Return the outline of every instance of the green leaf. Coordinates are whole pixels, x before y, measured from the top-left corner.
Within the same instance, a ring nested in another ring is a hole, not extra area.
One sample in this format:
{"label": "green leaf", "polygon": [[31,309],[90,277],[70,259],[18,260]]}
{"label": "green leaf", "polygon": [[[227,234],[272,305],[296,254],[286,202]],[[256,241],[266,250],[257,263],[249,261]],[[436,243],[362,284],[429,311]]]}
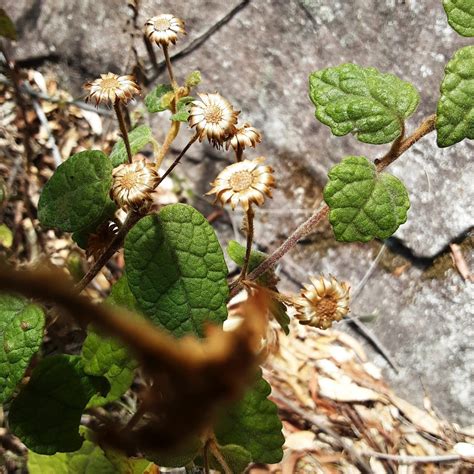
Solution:
{"label": "green leaf", "polygon": [[263,379],[260,372],[257,377],[255,384],[246,392],[242,400],[229,407],[221,416],[215,429],[216,437],[220,444],[234,444],[242,447],[251,453],[253,462],[274,464],[282,460],[283,452],[282,447],[285,441],[282,432],[282,424],[278,416],[277,406],[267,398],[271,391],[270,385]]}
{"label": "green leaf", "polygon": [[105,209],[110,203],[109,192],[112,182],[112,164],[106,155],[100,151],[93,151],[83,151],[72,156],[58,167],[53,175],[43,188],[38,207],[38,216],[41,223],[48,227],[56,227],[67,232],[74,232],[84,230],[101,217]]}
{"label": "green leaf", "polygon": [[[130,131],[128,135],[132,156],[140,151],[149,143],[153,142],[153,136],[150,127],[145,125],[141,125]],[[125,143],[121,137],[115,144],[110,155],[110,159],[114,168],[129,161],[128,158]]]}
{"label": "green leaf", "polygon": [[16,29],[12,21],[3,8],[0,8],[0,36],[4,37],[11,40],[17,40],[17,34]]}
{"label": "green leaf", "polygon": [[9,229],[7,225],[1,223],[0,228],[0,246],[2,246],[6,248],[11,248],[11,247],[13,243],[13,234],[11,230]]}
{"label": "green leaf", "polygon": [[98,394],[94,395],[87,405],[88,407],[101,406],[116,400],[120,398],[129,388],[133,381],[135,370],[138,364],[131,356],[125,346],[119,341],[115,339],[101,336],[89,327],[87,337],[84,342],[82,350],[82,357],[84,368],[84,372],[89,375],[99,376],[103,376],[109,381],[110,389],[108,393],[105,397]]}
{"label": "green leaf", "polygon": [[[128,457],[121,453],[116,451],[106,450],[105,455],[115,468],[115,473],[122,474],[143,474],[149,472],[148,469],[150,469],[154,464],[146,459],[139,458],[133,457]],[[92,471],[90,474],[94,474]],[[149,471],[154,472],[156,471]]]}
{"label": "green leaf", "polygon": [[[225,446],[219,446],[220,453],[224,458],[232,473],[237,474],[243,473],[247,467],[252,461],[251,453],[241,446],[230,444]],[[209,456],[209,464],[210,468],[218,472],[222,472],[222,466],[210,451]],[[205,467],[203,459],[200,455],[195,462],[197,465]]]}
{"label": "green leaf", "polygon": [[[116,468],[113,463],[109,461],[101,448],[91,441],[85,439],[80,450],[70,453],[57,453],[53,455],[48,455],[38,454],[32,451],[28,451],[28,463],[27,465],[29,474],[116,474],[120,472]],[[125,474],[126,471],[121,471]]]}
{"label": "green leaf", "polygon": [[76,244],[83,249],[87,249],[90,235],[96,232],[100,226],[110,219],[112,219],[117,209],[117,204],[108,197],[106,204],[100,217],[96,221],[92,223],[86,228],[82,230],[73,233],[71,237]]}
{"label": "green leaf", "polygon": [[38,306],[30,303],[24,298],[4,294],[0,294],[0,405],[9,399],[22,379],[31,359],[39,349],[42,342],[45,320],[43,310]]}
{"label": "green leaf", "polygon": [[407,212],[410,206],[408,194],[402,182],[394,176],[384,173],[377,173],[374,164],[364,157],[349,156],[343,159],[341,163],[333,167],[329,172],[329,181],[324,190],[324,198],[330,209],[329,219],[333,227],[334,233],[337,240],[346,242],[357,241],[365,242],[374,238],[385,239],[391,236],[407,218]]}
{"label": "green leaf", "polygon": [[139,313],[138,305],[136,299],[131,291],[127,280],[126,275],[124,275],[112,286],[110,295],[106,300],[106,302],[115,305],[123,307],[127,309],[132,312]]}
{"label": "green leaf", "polygon": [[154,113],[161,112],[168,109],[170,104],[170,93],[173,93],[173,87],[169,84],[159,84],[146,96],[144,101],[147,109],[149,113]]}
{"label": "green leaf", "polygon": [[145,453],[146,457],[159,466],[168,467],[181,467],[185,466],[193,461],[201,450],[203,446],[202,442],[198,436],[191,436],[178,446],[171,449],[150,451]]}
{"label": "green leaf", "polygon": [[185,84],[185,86],[191,88],[196,87],[201,81],[202,80],[200,71],[197,70],[192,72],[186,77]]}
{"label": "green leaf", "polygon": [[156,324],[165,328],[178,337],[191,332],[203,336],[203,325],[208,322],[221,323],[226,319],[227,314],[226,303],[229,291],[226,279],[228,273],[223,254],[213,228],[199,212],[190,206],[182,204],[173,204],[163,208],[158,215],[150,215],[143,218],[132,228],[125,240],[125,258],[128,283],[142,313],[146,315]]}
{"label": "green leaf", "polygon": [[341,136],[352,133],[362,142],[374,144],[382,144],[391,142],[401,135],[404,120],[413,114],[417,107],[419,100],[419,94],[412,85],[391,74],[384,74],[373,68],[364,68],[357,65],[348,63],[314,72],[310,76],[310,97],[316,107],[316,118],[329,127],[334,135]]}
{"label": "green leaf", "polygon": [[[276,299],[272,299],[269,306],[269,310],[286,334],[289,334],[289,327],[290,319],[287,313],[286,306],[280,301]],[[227,250],[228,255],[234,262],[240,266],[243,265],[245,258],[246,248],[237,242],[238,241],[231,240],[228,245]],[[276,292],[279,292],[275,285],[277,278],[271,268],[256,280],[261,285],[269,288]],[[249,264],[249,271],[252,271],[260,265],[268,256],[266,253],[256,250],[252,250],[250,255]]]}
{"label": "green leaf", "polygon": [[457,51],[454,56],[447,64],[445,70],[445,76],[441,85],[441,96],[438,103],[436,124],[437,134],[437,142],[439,147],[447,147],[459,142],[465,138],[474,139],[474,46],[467,46]]}
{"label": "green leaf", "polygon": [[12,402],[9,414],[9,422],[10,430],[30,449],[40,454],[53,454],[57,452],[70,452],[78,450],[82,446],[83,439],[79,433],[80,418],[88,402],[95,393],[107,391],[108,387],[106,380],[102,378],[88,376],[84,371],[83,363],[80,356],[60,355],[56,355],[43,359],[34,370],[28,384]]}
{"label": "green leaf", "polygon": [[174,121],[187,122],[190,114],[190,105],[194,98],[195,97],[187,96],[178,100],[177,107],[177,112],[170,117],[170,120]]}
{"label": "green leaf", "polygon": [[448,22],[453,29],[461,35],[466,37],[470,37],[474,36],[474,2],[471,0],[443,0],[443,5],[448,18]]}

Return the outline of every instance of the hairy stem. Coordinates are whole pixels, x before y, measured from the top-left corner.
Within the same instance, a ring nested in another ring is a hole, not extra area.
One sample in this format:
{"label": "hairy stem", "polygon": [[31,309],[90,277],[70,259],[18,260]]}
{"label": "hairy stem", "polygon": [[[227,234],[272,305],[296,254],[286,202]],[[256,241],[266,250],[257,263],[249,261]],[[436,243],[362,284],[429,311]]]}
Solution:
{"label": "hairy stem", "polygon": [[240,281],[245,279],[247,273],[252,247],[254,232],[254,212],[250,203],[246,214],[247,220],[247,229],[246,250],[244,262],[242,268],[241,273],[238,279]]}
{"label": "hairy stem", "polygon": [[232,474],[232,471],[228,465],[225,459],[222,455],[215,441],[216,440],[210,440],[209,444],[209,448],[211,452],[221,466],[225,474]]}
{"label": "hairy stem", "polygon": [[241,162],[242,160],[243,154],[243,150],[239,145],[235,151],[236,158],[236,162]]}
{"label": "hairy stem", "polygon": [[177,121],[173,121],[168,132],[164,142],[159,151],[158,155],[156,159],[156,169],[159,169],[171,145],[175,139],[179,132],[180,128],[181,122]]}
{"label": "hairy stem", "polygon": [[178,89],[178,85],[174,77],[174,75],[170,58],[168,49],[168,45],[162,45],[164,55],[170,81],[172,86],[175,91]]}
{"label": "hairy stem", "polygon": [[116,100],[114,103],[114,109],[116,113],[119,124],[120,129],[125,145],[128,159],[129,163],[132,163],[132,155],[129,140],[128,133],[122,111],[120,107],[120,101]]}
{"label": "hairy stem", "polygon": [[[313,231],[316,226],[327,216],[329,209],[327,205],[323,204],[311,217],[300,225],[276,250],[253,271],[247,276],[247,280],[254,280],[260,276],[273,266],[289,251],[295,247],[300,240]],[[381,158],[375,160],[376,170],[380,172],[386,168],[418,141],[435,129],[436,119],[436,115],[434,114],[425,119],[413,133],[405,139],[397,140],[387,154]],[[231,290],[230,297],[234,296],[239,290],[240,281],[238,284]]]}
{"label": "hairy stem", "polygon": [[156,186],[154,187],[158,187],[161,182],[168,176],[179,163],[181,159],[185,154],[194,142],[198,139],[199,135],[196,133],[190,140],[186,146],[183,149],[178,156],[171,165],[161,177]]}
{"label": "hairy stem", "polygon": [[408,137],[399,141],[397,140],[387,154],[381,158],[374,161],[378,172],[382,171],[390,165],[419,140],[431,132],[434,131],[436,123],[436,114],[433,114],[425,119],[413,133]]}
{"label": "hairy stem", "polygon": [[[102,268],[121,246],[127,234],[143,215],[140,213],[134,211],[130,211],[127,216],[122,226],[119,231],[86,274],[78,283],[75,288],[79,293],[84,290],[87,285],[92,281]],[[195,134],[191,139],[178,156],[173,163],[167,170],[156,184],[155,189],[168,176],[177,165],[186,152],[197,139],[199,135]]]}
{"label": "hairy stem", "polygon": [[88,284],[92,281],[102,268],[121,246],[124,239],[129,230],[135,225],[142,216],[134,211],[130,211],[127,216],[121,228],[111,241],[108,246],[94,263],[94,264],[84,276],[77,284],[75,288],[79,293],[85,289]]}

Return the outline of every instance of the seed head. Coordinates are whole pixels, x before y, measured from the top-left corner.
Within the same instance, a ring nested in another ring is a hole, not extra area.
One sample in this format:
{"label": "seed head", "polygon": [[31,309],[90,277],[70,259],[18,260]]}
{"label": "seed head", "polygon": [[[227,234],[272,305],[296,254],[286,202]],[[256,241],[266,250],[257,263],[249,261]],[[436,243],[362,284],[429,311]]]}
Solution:
{"label": "seed head", "polygon": [[95,101],[95,105],[97,106],[101,103],[107,105],[112,105],[117,101],[127,104],[135,95],[140,93],[140,89],[133,76],[129,75],[123,76],[119,76],[110,72],[106,74],[101,74],[101,77],[91,82],[85,83],[84,88],[90,92],[85,98],[85,102]]}
{"label": "seed head", "polygon": [[233,210],[239,203],[246,212],[252,203],[259,205],[264,204],[265,196],[272,197],[271,188],[275,186],[275,181],[272,168],[263,164],[264,158],[260,157],[253,160],[245,160],[228,166],[220,173],[212,184],[213,188],[206,194],[216,194],[216,201],[220,201],[223,206],[229,202]]}
{"label": "seed head", "polygon": [[110,194],[112,199],[121,207],[128,208],[138,208],[147,202],[152,200],[151,194],[160,178],[155,168],[144,160],[138,160],[131,164],[123,164],[114,169],[113,174],[113,183]]}
{"label": "seed head", "polygon": [[255,148],[257,144],[262,141],[262,136],[260,132],[249,124],[250,123],[246,123],[241,127],[237,128],[235,134],[228,139],[225,145],[227,150],[231,146],[236,151],[239,149],[243,150],[247,147],[251,147]]}
{"label": "seed head", "polygon": [[193,101],[188,121],[191,127],[196,127],[200,142],[206,137],[215,147],[219,148],[236,130],[237,117],[240,112],[234,110],[231,104],[218,93],[209,94],[204,92],[203,94],[199,94],[200,100]]}
{"label": "seed head", "polygon": [[302,324],[324,329],[329,329],[334,321],[339,321],[349,313],[349,294],[350,286],[345,282],[340,282],[332,276],[328,278],[322,275],[318,277],[310,277],[310,284],[305,284],[300,296],[294,299],[294,304],[297,311],[296,316]]}
{"label": "seed head", "polygon": [[171,43],[175,45],[178,38],[178,33],[185,34],[184,21],[170,14],[161,14],[148,20],[145,25],[145,34],[149,40],[155,43],[159,46],[166,46]]}

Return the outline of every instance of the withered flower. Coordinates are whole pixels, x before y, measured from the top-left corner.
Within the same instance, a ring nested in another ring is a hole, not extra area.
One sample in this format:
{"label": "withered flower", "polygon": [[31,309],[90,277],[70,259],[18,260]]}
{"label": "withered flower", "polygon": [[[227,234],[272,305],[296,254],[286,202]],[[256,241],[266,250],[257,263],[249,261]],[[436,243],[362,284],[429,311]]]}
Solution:
{"label": "withered flower", "polygon": [[245,160],[228,166],[220,173],[212,184],[213,188],[206,194],[216,194],[216,200],[220,201],[222,205],[229,203],[234,210],[239,203],[247,212],[252,202],[259,205],[263,204],[266,196],[271,197],[271,188],[275,186],[275,181],[272,168],[267,165],[263,165],[264,159],[262,156],[253,160]]}
{"label": "withered flower", "polygon": [[110,194],[112,199],[121,207],[130,207],[135,208],[139,207],[146,202],[152,200],[152,193],[160,178],[158,173],[152,165],[144,160],[138,160],[130,164],[123,164],[115,168],[113,172],[113,183]]}
{"label": "withered flower", "polygon": [[149,40],[160,46],[166,46],[171,43],[175,45],[178,38],[178,33],[186,34],[184,26],[184,21],[171,14],[161,14],[148,20],[145,25],[145,34]]}
{"label": "withered flower", "polygon": [[299,320],[301,324],[307,325],[322,329],[329,329],[334,321],[339,321],[349,313],[349,294],[350,286],[345,282],[340,282],[332,276],[328,278],[322,276],[316,277],[310,277],[311,284],[305,284],[300,296],[294,299],[295,308],[297,312],[296,316]]}
{"label": "withered flower", "polygon": [[135,81],[134,77],[130,75],[119,76],[110,72],[106,74],[101,74],[101,77],[91,82],[85,83],[84,88],[90,92],[85,98],[86,102],[94,101],[97,107],[100,103],[108,105],[114,105],[116,101],[126,104],[136,95],[140,93],[140,88]]}
{"label": "withered flower", "polygon": [[229,138],[226,142],[226,149],[229,149],[230,145],[236,151],[239,149],[243,150],[248,147],[252,147],[255,148],[257,144],[261,142],[262,136],[260,132],[249,124],[250,123],[246,123],[241,127],[237,128],[235,134]]}
{"label": "withered flower", "polygon": [[231,104],[218,93],[210,94],[206,93],[199,94],[200,100],[193,101],[188,121],[191,127],[196,127],[200,142],[206,137],[214,146],[218,147],[222,145],[236,130],[237,117],[240,112],[234,110]]}

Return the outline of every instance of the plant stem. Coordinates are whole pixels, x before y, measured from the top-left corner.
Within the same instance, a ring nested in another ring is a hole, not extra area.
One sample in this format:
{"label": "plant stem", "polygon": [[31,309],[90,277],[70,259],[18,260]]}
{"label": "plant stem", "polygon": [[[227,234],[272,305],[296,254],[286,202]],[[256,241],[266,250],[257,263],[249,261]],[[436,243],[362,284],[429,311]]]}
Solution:
{"label": "plant stem", "polygon": [[[87,285],[92,281],[102,268],[120,247],[121,246],[126,235],[129,231],[143,215],[134,211],[130,211],[127,216],[122,226],[118,232],[84,277],[79,281],[75,287],[79,293],[84,290]],[[168,176],[177,165],[186,152],[197,139],[199,135],[195,134],[181,152],[170,167],[167,170],[156,184],[155,189]]]}
{"label": "plant stem", "polygon": [[243,150],[239,145],[236,151],[235,149],[236,161],[237,162],[242,162]]}
{"label": "plant stem", "polygon": [[245,279],[247,273],[252,247],[254,232],[254,212],[251,204],[250,203],[246,214],[247,218],[247,231],[246,250],[245,257],[240,276],[239,275],[238,281],[241,281]]}
{"label": "plant stem", "polygon": [[[247,280],[254,280],[263,274],[270,268],[289,251],[296,246],[299,241],[307,235],[327,216],[329,209],[327,205],[323,204],[311,217],[300,225],[275,251],[254,270],[247,276]],[[391,164],[419,140],[434,130],[436,123],[436,115],[434,114],[425,119],[413,133],[405,139],[397,141],[391,148],[388,153],[381,158],[374,161],[377,171],[380,172]],[[231,289],[230,298],[238,294],[240,282],[236,282],[237,284]]]}
{"label": "plant stem", "polygon": [[125,145],[127,153],[129,163],[132,163],[132,155],[129,141],[128,132],[126,127],[124,118],[120,106],[120,101],[117,99],[114,103],[114,109],[116,113],[119,124],[120,129]]}
{"label": "plant stem", "polygon": [[156,159],[156,164],[155,166],[158,171],[172,143],[175,139],[179,132],[181,122],[177,121],[173,121],[168,132],[164,142],[159,151],[158,155]]}
{"label": "plant stem", "polygon": [[221,466],[225,474],[232,474],[232,471],[228,465],[225,459],[220,452],[216,443],[214,440],[210,440],[209,444],[209,448],[213,455],[219,463]]}
{"label": "plant stem", "polygon": [[164,55],[170,81],[172,86],[175,91],[178,89],[178,85],[174,77],[174,75],[170,58],[168,49],[168,45],[162,45]]}
{"label": "plant stem", "polygon": [[413,133],[413,134],[406,138],[399,141],[397,140],[387,154],[381,158],[374,161],[378,172],[382,171],[396,160],[401,155],[423,137],[435,129],[436,121],[436,114],[433,114],[425,119]]}
{"label": "plant stem", "polygon": [[199,135],[196,133],[190,140],[180,153],[178,156],[171,165],[165,172],[161,177],[157,184],[155,188],[159,186],[159,185],[173,170],[179,163],[181,159],[185,154],[194,142],[198,139]]}
{"label": "plant stem", "polygon": [[108,246],[95,262],[83,278],[79,281],[75,287],[78,293],[79,293],[92,281],[102,268],[120,247],[125,237],[128,232],[142,216],[134,211],[130,211],[127,216],[121,228],[111,241]]}

